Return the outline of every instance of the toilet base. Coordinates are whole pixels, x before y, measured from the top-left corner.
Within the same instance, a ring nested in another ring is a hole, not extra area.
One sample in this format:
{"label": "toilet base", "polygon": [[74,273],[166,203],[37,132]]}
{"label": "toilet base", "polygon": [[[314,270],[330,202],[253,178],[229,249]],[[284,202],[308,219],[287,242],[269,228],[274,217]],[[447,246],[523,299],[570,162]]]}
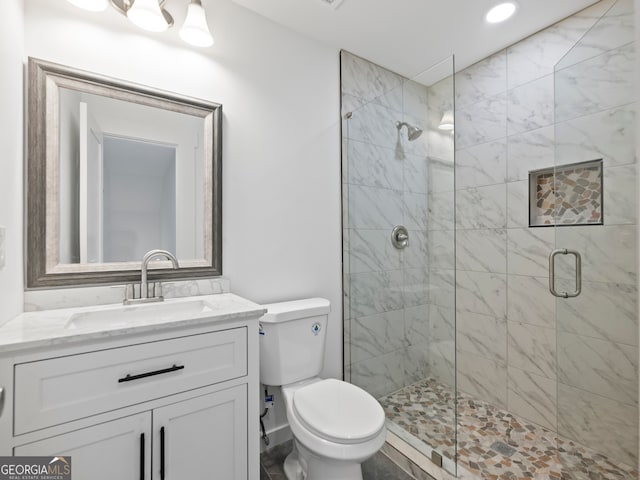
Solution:
{"label": "toilet base", "polygon": [[285,474],[288,480],[363,480],[362,472],[360,463],[351,461],[342,461],[319,456],[312,452],[294,438],[294,446],[292,451],[287,457],[284,463]]}
{"label": "toilet base", "polygon": [[284,464],[284,470],[287,480],[304,480],[304,474],[300,463],[296,446],[294,444],[292,452],[286,457]]}

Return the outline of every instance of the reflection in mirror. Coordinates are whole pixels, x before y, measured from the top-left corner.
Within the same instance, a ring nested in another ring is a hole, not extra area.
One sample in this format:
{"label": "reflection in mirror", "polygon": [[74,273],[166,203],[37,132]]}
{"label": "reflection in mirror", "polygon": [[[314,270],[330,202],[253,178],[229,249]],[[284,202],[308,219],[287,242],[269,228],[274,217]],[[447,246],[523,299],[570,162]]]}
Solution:
{"label": "reflection in mirror", "polygon": [[[60,239],[60,264],[137,261],[147,251],[156,248],[167,249],[182,259],[203,258],[202,215],[203,182],[204,153],[201,147],[204,125],[201,118],[61,87],[60,92]],[[183,233],[178,240],[177,232]]]}
{"label": "reflection in mirror", "polygon": [[[104,136],[104,179],[102,236],[99,229],[95,238],[103,238],[104,254],[94,256],[96,262],[114,262],[140,259],[147,251],[158,248],[176,253],[176,147],[114,137]],[[92,262],[91,256],[85,259]],[[92,196],[88,191],[88,199]]]}
{"label": "reflection in mirror", "polygon": [[159,247],[174,253],[184,267],[177,272],[167,271],[164,278],[220,275],[221,201],[220,168],[221,106],[152,90],[30,58],[30,90],[27,222],[29,250],[27,287],[131,281],[139,275],[140,261],[145,252]]}

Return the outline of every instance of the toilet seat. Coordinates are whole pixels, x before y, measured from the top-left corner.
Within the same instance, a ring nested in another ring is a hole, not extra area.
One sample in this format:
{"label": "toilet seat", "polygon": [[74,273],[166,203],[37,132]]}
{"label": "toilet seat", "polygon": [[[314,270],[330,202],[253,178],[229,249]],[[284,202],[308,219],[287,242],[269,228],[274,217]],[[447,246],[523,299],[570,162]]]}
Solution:
{"label": "toilet seat", "polygon": [[[281,387],[286,407],[288,423],[295,439],[316,455],[340,461],[346,461],[361,462],[369,458],[382,447],[386,439],[386,428],[384,422],[379,430],[372,438],[351,443],[346,443],[343,439],[339,442],[330,440],[323,435],[317,434],[308,427],[308,421],[303,423],[293,405],[295,392],[324,381],[317,377]],[[363,391],[373,402],[378,402],[367,393]],[[360,391],[359,387],[352,386]],[[338,380],[334,381],[344,383]]]}
{"label": "toilet seat", "polygon": [[292,401],[294,413],[302,425],[314,434],[323,439],[342,444],[353,444],[366,442],[376,437],[384,427],[385,415],[381,406],[369,393],[354,385],[335,379],[325,379],[305,386],[295,391]]}

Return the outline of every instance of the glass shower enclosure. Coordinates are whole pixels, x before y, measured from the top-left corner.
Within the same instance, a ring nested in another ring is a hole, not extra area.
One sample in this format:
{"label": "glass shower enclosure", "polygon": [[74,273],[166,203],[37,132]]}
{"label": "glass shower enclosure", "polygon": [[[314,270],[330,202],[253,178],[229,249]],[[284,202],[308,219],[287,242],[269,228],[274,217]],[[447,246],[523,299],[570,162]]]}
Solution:
{"label": "glass shower enclosure", "polygon": [[638,216],[636,40],[634,0],[602,0],[584,10],[455,74],[452,57],[410,80],[347,52],[341,54],[344,314],[344,378],[373,394],[384,407],[389,433],[461,478],[523,478],[575,480],[638,480],[638,402]]}
{"label": "glass shower enclosure", "polygon": [[[557,424],[559,461],[568,478],[638,478],[638,293],[637,178],[636,147],[637,87],[635,83],[635,53],[634,4],[633,0],[617,0],[556,65],[554,70],[555,114],[553,186],[554,203],[550,216],[555,256],[551,259],[552,273],[550,284],[556,291],[555,312],[557,379]],[[596,459],[591,465],[578,460],[584,458]]]}
{"label": "glass shower enclosure", "polygon": [[344,51],[341,55],[342,99],[342,125],[344,312],[344,334],[345,379],[363,388],[380,400],[386,414],[388,430],[430,458],[442,461],[444,468],[455,474],[456,436],[455,401],[455,269],[454,109],[453,58],[449,58],[411,79],[406,78]]}

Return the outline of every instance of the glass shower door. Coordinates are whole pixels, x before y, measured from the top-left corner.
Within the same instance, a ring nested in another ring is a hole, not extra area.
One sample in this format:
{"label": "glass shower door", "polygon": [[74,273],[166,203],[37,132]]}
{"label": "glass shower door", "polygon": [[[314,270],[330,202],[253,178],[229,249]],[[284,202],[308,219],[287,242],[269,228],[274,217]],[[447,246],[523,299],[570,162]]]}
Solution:
{"label": "glass shower door", "polygon": [[538,349],[548,349],[548,372],[555,375],[555,385],[549,381],[549,415],[556,414],[558,457],[563,479],[634,479],[638,478],[638,369],[637,266],[638,254],[635,139],[636,99],[634,80],[634,17],[632,0],[618,0],[560,62],[555,67],[555,166],[551,172],[539,172],[530,179],[531,219],[551,226],[553,253],[550,257],[550,290],[555,291],[556,333],[536,339]]}
{"label": "glass shower door", "polygon": [[362,388],[378,399],[385,411],[388,431],[400,441],[407,443],[451,472],[456,472],[455,373],[455,273],[453,106],[453,58],[449,59],[413,78],[409,79],[347,52],[341,52],[343,212],[344,364],[345,379]]}

